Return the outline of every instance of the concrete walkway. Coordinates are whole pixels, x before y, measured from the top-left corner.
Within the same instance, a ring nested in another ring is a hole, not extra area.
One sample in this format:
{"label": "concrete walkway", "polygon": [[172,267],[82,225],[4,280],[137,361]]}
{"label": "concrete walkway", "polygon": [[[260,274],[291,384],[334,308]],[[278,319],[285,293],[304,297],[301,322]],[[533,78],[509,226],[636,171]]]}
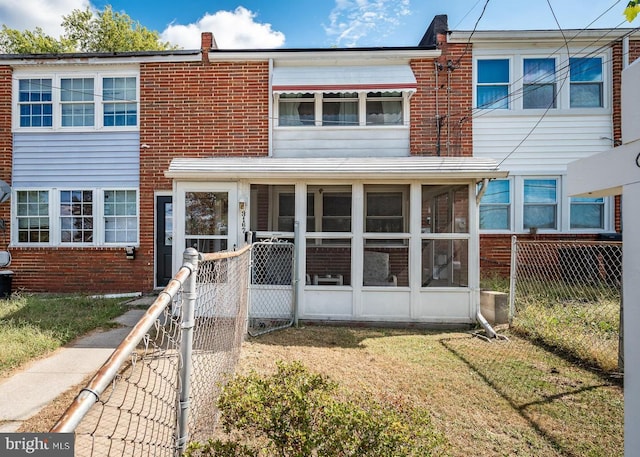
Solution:
{"label": "concrete walkway", "polygon": [[[60,395],[83,381],[86,377],[95,373],[108,358],[144,313],[146,309],[131,309],[114,320],[122,326],[105,331],[95,331],[76,340],[71,344],[59,349],[47,357],[31,364],[12,376],[0,382],[0,432],[16,432],[23,422],[36,414]],[[128,303],[133,306],[147,306],[154,302],[155,296],[143,296]]]}

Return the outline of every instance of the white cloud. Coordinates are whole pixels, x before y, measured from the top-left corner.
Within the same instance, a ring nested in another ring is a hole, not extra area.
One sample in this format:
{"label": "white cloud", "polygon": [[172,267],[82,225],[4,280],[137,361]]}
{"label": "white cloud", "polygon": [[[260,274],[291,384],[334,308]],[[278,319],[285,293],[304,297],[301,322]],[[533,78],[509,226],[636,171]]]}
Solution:
{"label": "white cloud", "polygon": [[272,29],[271,24],[265,23],[259,23],[254,20],[257,14],[241,6],[232,11],[226,11],[222,10],[212,14],[207,13],[195,23],[185,25],[173,24],[168,26],[161,34],[162,40],[171,42],[185,49],[200,49],[200,37],[202,32],[212,32],[219,48],[224,49],[254,49],[277,48],[283,46],[285,41],[285,35],[281,32]]}
{"label": "white cloud", "polygon": [[324,26],[325,32],[335,45],[350,47],[358,46],[359,41],[366,38],[368,42],[383,46],[385,38],[400,24],[400,17],[411,14],[409,6],[410,0],[335,0],[335,6],[329,16],[329,24]]}
{"label": "white cloud", "polygon": [[68,15],[75,9],[86,9],[90,4],[89,0],[0,0],[0,17],[3,24],[10,28],[20,30],[32,30],[38,27],[42,28],[45,33],[58,38],[63,32],[61,25],[63,15]]}

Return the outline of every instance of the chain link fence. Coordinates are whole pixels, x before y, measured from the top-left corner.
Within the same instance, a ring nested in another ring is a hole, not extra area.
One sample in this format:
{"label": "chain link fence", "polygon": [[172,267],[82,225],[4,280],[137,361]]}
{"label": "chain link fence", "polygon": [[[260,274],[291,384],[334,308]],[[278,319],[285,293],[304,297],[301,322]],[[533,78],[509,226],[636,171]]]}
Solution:
{"label": "chain link fence", "polygon": [[511,295],[510,306],[511,331],[544,344],[592,366],[608,372],[623,371],[622,355],[621,314],[622,242],[574,242],[522,241],[514,239],[512,255]]}
{"label": "chain link fence", "polygon": [[252,250],[251,299],[249,325],[248,331],[251,336],[255,336],[290,326],[294,323],[295,315],[294,244],[288,241],[273,240],[253,243]]}
{"label": "chain link fence", "polygon": [[250,257],[250,248],[234,252],[199,255],[193,248],[186,251],[184,265],[108,360],[76,398],[53,428],[51,432],[76,432],[75,456],[178,456],[190,440],[207,440],[216,423],[215,401],[224,382],[233,372],[238,359],[241,343],[246,332]]}

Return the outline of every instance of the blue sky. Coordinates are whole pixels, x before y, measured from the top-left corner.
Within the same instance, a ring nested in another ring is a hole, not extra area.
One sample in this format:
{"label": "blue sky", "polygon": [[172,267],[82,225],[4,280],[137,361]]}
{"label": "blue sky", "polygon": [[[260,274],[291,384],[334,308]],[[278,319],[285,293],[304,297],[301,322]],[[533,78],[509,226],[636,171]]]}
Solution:
{"label": "blue sky", "polygon": [[117,11],[124,12],[143,25],[162,34],[163,39],[173,42],[187,49],[198,48],[201,31],[212,31],[220,48],[266,48],[283,47],[290,48],[372,46],[412,46],[417,44],[435,15],[448,14],[449,28],[457,30],[472,30],[486,3],[486,9],[478,25],[479,30],[524,29],[558,29],[554,15],[562,29],[575,28],[637,27],[640,19],[631,24],[625,22],[622,13],[628,0],[532,0],[526,1],[504,0],[416,0],[203,0],[188,1],[164,0],[147,1],[133,0],[0,0],[0,23],[16,29],[32,29],[38,26],[53,35],[59,34],[61,18],[76,8],[90,7],[100,9],[109,4]]}

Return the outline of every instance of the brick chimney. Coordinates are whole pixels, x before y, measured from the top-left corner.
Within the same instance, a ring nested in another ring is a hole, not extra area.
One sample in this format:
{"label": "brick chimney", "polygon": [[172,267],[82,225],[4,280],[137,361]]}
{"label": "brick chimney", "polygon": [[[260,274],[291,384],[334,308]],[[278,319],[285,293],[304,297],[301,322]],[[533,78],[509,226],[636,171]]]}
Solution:
{"label": "brick chimney", "polygon": [[211,32],[201,32],[201,41],[202,61],[208,64],[209,60],[208,55],[210,50],[217,49],[217,44],[213,35]]}

